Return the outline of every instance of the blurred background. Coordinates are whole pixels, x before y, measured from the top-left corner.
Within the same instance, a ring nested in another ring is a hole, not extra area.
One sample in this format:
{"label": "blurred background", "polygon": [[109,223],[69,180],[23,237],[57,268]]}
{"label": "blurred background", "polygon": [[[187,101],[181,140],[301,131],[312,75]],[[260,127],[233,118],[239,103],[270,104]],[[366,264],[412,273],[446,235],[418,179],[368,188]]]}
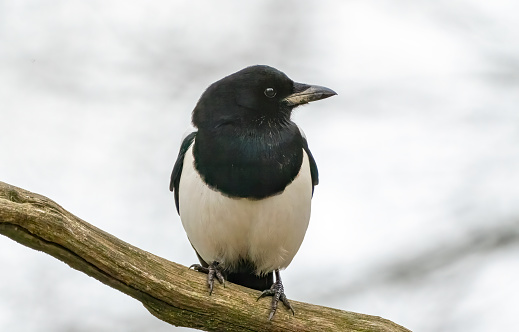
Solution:
{"label": "blurred background", "polygon": [[[49,197],[82,219],[138,247],[187,266],[197,261],[181,225],[168,184],[183,134],[199,96],[210,83],[252,64],[267,64],[280,69],[296,81],[328,86],[340,95],[296,110],[294,120],[304,129],[320,170],[320,184],[315,190],[311,222],[303,245],[289,268],[282,273],[287,296],[291,299],[384,317],[415,331],[492,331],[513,329],[519,325],[519,100],[519,3],[510,0],[406,1],[349,0],[291,1],[77,1],[0,0],[0,180]],[[29,249],[0,236],[0,331],[182,331],[156,319],[138,302],[44,254]]]}

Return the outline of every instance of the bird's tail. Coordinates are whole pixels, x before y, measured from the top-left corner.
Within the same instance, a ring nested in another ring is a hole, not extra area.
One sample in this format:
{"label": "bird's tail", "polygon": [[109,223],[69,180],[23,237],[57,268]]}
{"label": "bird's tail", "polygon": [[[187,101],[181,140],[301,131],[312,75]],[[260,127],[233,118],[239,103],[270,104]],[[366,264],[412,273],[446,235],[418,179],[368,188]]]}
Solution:
{"label": "bird's tail", "polygon": [[238,284],[243,286],[261,291],[268,289],[272,286],[273,282],[273,273],[271,272],[265,275],[258,276],[252,271],[239,271],[237,272],[227,272],[227,280],[233,283]]}

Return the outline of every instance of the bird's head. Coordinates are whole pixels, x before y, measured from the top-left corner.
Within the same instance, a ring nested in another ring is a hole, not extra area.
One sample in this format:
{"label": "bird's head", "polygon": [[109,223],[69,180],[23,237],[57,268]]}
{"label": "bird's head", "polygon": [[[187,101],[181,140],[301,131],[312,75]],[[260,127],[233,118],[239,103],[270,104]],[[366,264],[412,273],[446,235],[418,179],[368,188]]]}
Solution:
{"label": "bird's head", "polygon": [[193,112],[193,124],[200,129],[204,128],[211,129],[220,128],[226,126],[252,127],[287,123],[290,119],[291,112],[296,107],[309,102],[326,98],[336,94],[333,90],[323,87],[297,83],[293,81],[281,71],[265,65],[257,65],[246,68],[228,76],[212,84],[202,95]]}

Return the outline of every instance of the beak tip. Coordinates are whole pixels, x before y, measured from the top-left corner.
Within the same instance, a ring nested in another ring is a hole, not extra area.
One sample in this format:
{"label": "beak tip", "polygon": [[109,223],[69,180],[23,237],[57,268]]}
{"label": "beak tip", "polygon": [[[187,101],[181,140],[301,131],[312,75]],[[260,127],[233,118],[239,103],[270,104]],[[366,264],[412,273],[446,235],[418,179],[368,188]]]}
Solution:
{"label": "beak tip", "polygon": [[336,95],[337,95],[339,94],[334,91],[335,90],[328,89],[329,91],[329,95],[330,97]]}
{"label": "beak tip", "polygon": [[322,96],[321,100],[322,99],[331,97],[335,95],[339,95],[333,90],[328,88],[322,87],[320,87],[320,88],[322,92]]}
{"label": "beak tip", "polygon": [[326,87],[314,85],[308,85],[299,83],[295,83],[297,87],[297,91],[283,100],[292,106],[296,106],[323,99],[328,98],[337,94],[336,92]]}

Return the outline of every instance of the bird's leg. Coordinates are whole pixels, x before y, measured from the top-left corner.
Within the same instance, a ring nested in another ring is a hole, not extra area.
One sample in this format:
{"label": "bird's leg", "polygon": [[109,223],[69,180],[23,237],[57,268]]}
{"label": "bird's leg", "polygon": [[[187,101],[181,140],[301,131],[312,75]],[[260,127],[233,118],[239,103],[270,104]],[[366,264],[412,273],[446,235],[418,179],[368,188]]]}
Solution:
{"label": "bird's leg", "polygon": [[225,288],[225,281],[224,277],[222,273],[223,270],[219,262],[215,261],[214,262],[208,265],[208,267],[201,266],[200,264],[193,264],[188,268],[192,268],[196,271],[206,273],[208,274],[207,281],[207,285],[209,289],[209,295],[211,295],[213,290],[213,286],[215,277],[215,275],[217,279]]}
{"label": "bird's leg", "polygon": [[263,297],[268,296],[272,296],[271,311],[268,320],[270,321],[273,317],[276,312],[279,300],[283,303],[286,308],[291,310],[293,315],[295,315],[294,309],[289,302],[284,293],[284,288],[280,277],[280,273],[278,269],[275,271],[276,279],[276,283],[272,284],[271,288],[264,291],[260,295],[257,300]]}

